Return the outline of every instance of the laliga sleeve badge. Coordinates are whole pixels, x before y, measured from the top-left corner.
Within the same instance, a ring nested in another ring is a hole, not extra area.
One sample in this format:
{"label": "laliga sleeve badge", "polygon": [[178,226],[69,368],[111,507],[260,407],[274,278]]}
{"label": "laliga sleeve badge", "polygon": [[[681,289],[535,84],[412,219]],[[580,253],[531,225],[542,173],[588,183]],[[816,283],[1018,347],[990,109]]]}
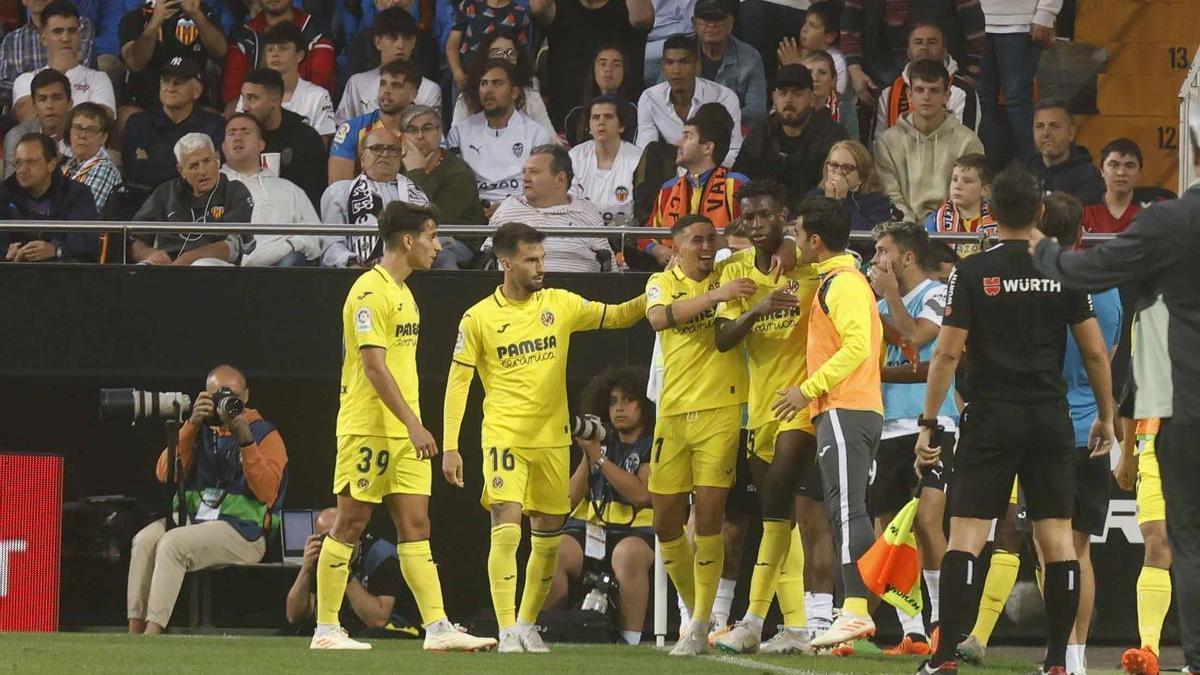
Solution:
{"label": "laliga sleeve badge", "polygon": [[371,332],[373,328],[373,324],[371,314],[369,309],[365,307],[358,309],[355,315],[355,323],[356,331],[361,333]]}
{"label": "laliga sleeve badge", "polygon": [[454,354],[460,354],[464,351],[465,345],[465,338],[463,330],[460,328],[458,331],[454,349]]}
{"label": "laliga sleeve badge", "polygon": [[657,286],[651,286],[647,288],[646,294],[648,302],[655,302],[661,300],[662,296],[662,290]]}

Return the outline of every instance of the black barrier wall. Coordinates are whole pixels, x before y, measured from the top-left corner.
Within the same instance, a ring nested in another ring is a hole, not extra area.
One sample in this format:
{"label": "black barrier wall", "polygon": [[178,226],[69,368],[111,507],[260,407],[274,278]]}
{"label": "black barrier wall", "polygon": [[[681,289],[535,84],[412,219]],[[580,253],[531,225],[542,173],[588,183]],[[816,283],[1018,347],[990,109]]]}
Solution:
{"label": "black barrier wall", "polygon": [[[149,424],[131,428],[127,421],[101,421],[96,396],[100,387],[128,387],[196,393],[213,364],[233,363],[248,373],[252,405],[280,428],[290,457],[286,507],[299,508],[332,506],[330,491],[341,357],[341,307],[358,270],[312,270],[4,265],[0,267],[0,300],[4,309],[0,329],[0,452],[49,451],[66,456],[65,499],[125,493],[159,505],[163,493],[153,479],[154,464],[162,444],[161,430]],[[478,451],[481,387],[473,386],[463,437],[466,489],[451,488],[435,469],[432,496],[433,546],[440,567],[448,612],[459,621],[490,605],[486,577],[489,523],[479,504],[481,455]],[[441,441],[443,389],[460,315],[499,284],[500,274],[480,272],[415,274],[410,283],[422,311],[419,357],[424,422]],[[1121,534],[1110,529],[1108,543],[1093,547],[1101,585],[1093,639],[1135,639],[1134,583],[1141,560],[1141,547],[1128,545]],[[568,371],[568,392],[573,397],[593,374],[610,364],[649,363],[653,339],[644,322],[631,330],[578,334],[573,341]],[[63,623],[123,622],[124,569],[99,583],[63,585],[84,590],[63,598]],[[598,301],[621,302],[643,291],[646,277],[638,274],[550,275],[546,282]],[[282,616],[283,595],[260,587],[218,602],[217,617]],[[390,528],[382,511],[372,523],[372,531],[387,535]],[[1023,633],[1036,638],[1040,627],[1029,624]],[[172,622],[187,622],[178,610]]]}

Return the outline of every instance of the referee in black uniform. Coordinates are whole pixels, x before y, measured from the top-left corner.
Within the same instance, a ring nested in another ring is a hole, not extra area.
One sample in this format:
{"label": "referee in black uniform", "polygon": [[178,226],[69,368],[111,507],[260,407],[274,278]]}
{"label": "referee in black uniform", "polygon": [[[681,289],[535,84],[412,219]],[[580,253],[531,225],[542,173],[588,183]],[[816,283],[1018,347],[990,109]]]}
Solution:
{"label": "referee in black uniform", "polygon": [[919,468],[936,462],[940,449],[931,446],[931,435],[959,359],[967,353],[967,392],[949,497],[951,520],[948,549],[941,566],[941,636],[936,654],[919,669],[918,674],[956,673],[955,648],[974,623],[982,581],[977,558],[987,541],[992,519],[1004,516],[1014,477],[1019,476],[1027,501],[1027,509],[1044,561],[1044,594],[1048,624],[1048,649],[1043,673],[1065,675],[1066,648],[1079,601],[1079,565],[1075,556],[1071,526],[1075,488],[1075,443],[1062,372],[1068,325],[1078,343],[1100,410],[1089,439],[1095,457],[1108,452],[1113,436],[1113,402],[1107,350],[1087,293],[1069,290],[1036,272],[1027,245],[1041,213],[1041,199],[1033,175],[1016,165],[1001,173],[993,183],[991,204],[1001,241],[989,250],[960,262],[949,281],[949,301],[929,371],[927,393],[916,447]]}

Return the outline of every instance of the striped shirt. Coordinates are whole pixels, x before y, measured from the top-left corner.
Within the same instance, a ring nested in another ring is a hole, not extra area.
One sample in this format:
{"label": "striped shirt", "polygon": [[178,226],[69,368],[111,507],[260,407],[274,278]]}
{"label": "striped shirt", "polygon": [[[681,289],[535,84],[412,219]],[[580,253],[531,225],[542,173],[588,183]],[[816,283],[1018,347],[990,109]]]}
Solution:
{"label": "striped shirt", "polygon": [[91,191],[95,200],[97,211],[102,214],[108,198],[117,185],[123,181],[121,175],[105,148],[100,148],[99,152],[88,160],[81,160],[71,157],[63,167],[64,175],[87,186]]}
{"label": "striped shirt", "polygon": [[[566,204],[540,208],[530,205],[523,195],[514,195],[505,199],[492,215],[489,224],[494,227],[510,222],[520,222],[535,228],[571,226],[599,227],[605,224],[599,210],[587,199],[571,196]],[[565,237],[547,237],[543,242],[545,253],[545,271],[550,272],[598,272],[610,270],[614,254],[606,238]],[[484,250],[492,248],[490,238],[483,245]]]}
{"label": "striped shirt", "polygon": [[[41,40],[41,33],[30,22],[28,22],[6,36],[0,44],[0,102],[11,104],[12,91],[15,80],[22,73],[39,70],[47,65],[47,51]],[[80,63],[89,66],[94,63],[94,27],[87,17],[80,17]]]}

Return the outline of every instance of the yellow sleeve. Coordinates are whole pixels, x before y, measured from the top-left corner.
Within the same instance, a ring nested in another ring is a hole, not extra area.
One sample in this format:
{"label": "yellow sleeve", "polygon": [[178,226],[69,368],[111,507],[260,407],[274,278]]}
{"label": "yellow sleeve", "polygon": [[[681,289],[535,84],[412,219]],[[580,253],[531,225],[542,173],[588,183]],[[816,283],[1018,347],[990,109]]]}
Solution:
{"label": "yellow sleeve", "polygon": [[829,314],[842,343],[841,347],[815,372],[810,375],[800,386],[802,393],[811,400],[827,393],[847,377],[869,357],[871,349],[872,319],[870,308],[874,299],[868,288],[849,275],[839,276],[830,281],[825,299]]}
{"label": "yellow sleeve", "polygon": [[389,306],[386,298],[382,293],[367,291],[360,294],[349,302],[353,318],[355,346],[360,349],[364,347],[378,347],[385,348],[389,343],[387,332],[389,327]]}
{"label": "yellow sleeve", "polygon": [[565,300],[573,306],[576,319],[573,325],[575,331],[581,331],[601,329],[616,329],[627,328],[634,325],[644,317],[646,310],[646,295],[642,294],[624,303],[613,305],[588,300],[572,293],[565,293]]}
{"label": "yellow sleeve", "polygon": [[457,451],[459,446],[459,436],[472,380],[474,376],[474,368],[463,364],[456,360],[451,362],[444,402],[443,448],[447,452]]}
{"label": "yellow sleeve", "polygon": [[647,282],[646,289],[644,296],[646,300],[646,310],[659,306],[665,306],[671,304],[671,297],[673,287],[666,271],[651,275]]}
{"label": "yellow sleeve", "polygon": [[468,367],[474,367],[477,361],[478,347],[474,329],[474,321],[470,313],[462,315],[452,356],[452,360]]}
{"label": "yellow sleeve", "polygon": [[[736,320],[747,310],[746,299],[738,298],[718,304],[717,311],[717,317],[723,319]],[[733,263],[731,257],[719,270],[719,278],[718,283],[722,285],[744,275],[742,266]]]}

